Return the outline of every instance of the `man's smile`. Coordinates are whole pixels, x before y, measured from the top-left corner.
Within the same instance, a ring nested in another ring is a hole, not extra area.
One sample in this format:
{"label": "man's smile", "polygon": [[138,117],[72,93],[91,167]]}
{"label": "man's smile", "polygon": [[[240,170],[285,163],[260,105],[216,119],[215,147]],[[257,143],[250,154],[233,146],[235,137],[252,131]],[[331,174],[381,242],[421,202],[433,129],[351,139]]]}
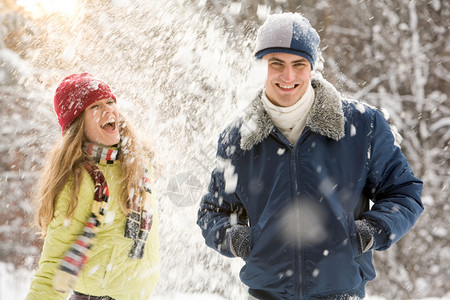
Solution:
{"label": "man's smile", "polygon": [[282,84],[278,83],[276,84],[280,89],[285,90],[291,90],[297,87],[298,85],[299,84],[285,85]]}

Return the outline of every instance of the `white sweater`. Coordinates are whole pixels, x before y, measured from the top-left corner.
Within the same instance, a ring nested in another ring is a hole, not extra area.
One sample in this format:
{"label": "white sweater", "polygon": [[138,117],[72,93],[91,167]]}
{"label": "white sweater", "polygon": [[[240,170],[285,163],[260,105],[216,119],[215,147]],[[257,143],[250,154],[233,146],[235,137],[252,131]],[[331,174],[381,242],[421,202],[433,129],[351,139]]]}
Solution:
{"label": "white sweater", "polygon": [[307,116],[314,102],[315,94],[310,82],[309,85],[305,93],[297,103],[289,107],[282,107],[274,105],[267,97],[264,89],[262,96],[262,102],[266,111],[268,113],[274,124],[288,140],[291,144],[295,146],[302,132],[306,125]]}

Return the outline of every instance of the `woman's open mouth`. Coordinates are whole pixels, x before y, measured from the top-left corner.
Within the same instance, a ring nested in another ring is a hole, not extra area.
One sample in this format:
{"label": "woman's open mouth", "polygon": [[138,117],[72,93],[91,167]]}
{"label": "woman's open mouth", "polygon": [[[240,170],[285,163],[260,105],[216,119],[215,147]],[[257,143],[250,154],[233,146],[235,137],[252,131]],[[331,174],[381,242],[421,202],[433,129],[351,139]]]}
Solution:
{"label": "woman's open mouth", "polygon": [[116,127],[116,125],[115,121],[110,121],[106,122],[99,126],[103,129],[110,131],[115,131]]}

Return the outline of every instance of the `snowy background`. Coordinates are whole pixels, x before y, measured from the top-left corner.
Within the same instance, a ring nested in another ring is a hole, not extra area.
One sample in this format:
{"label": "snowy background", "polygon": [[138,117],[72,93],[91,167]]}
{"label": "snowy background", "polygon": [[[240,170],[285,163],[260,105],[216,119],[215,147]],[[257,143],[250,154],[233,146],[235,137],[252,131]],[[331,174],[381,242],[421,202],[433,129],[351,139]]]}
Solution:
{"label": "snowy background", "polygon": [[155,299],[245,299],[246,289],[237,277],[242,260],[225,258],[205,246],[199,228],[195,225],[198,203],[208,183],[219,132],[250,100],[249,96],[264,81],[264,72],[252,59],[256,30],[269,13],[284,11],[302,11],[321,35],[321,61],[317,70],[347,95],[384,108],[403,137],[402,148],[417,175],[425,182],[423,197],[425,211],[412,231],[389,250],[375,254],[376,279],[367,285],[370,299],[449,299],[450,283],[449,187],[450,183],[450,99],[450,1],[446,0],[319,0],[221,0],[178,0],[168,1],[146,0],[1,0],[0,5],[0,198],[0,299],[23,299],[39,258],[42,243],[31,226],[33,190],[43,155],[61,134],[52,107],[53,94],[57,84],[68,74],[87,71],[107,81],[117,96],[119,108],[133,121],[142,138],[149,142],[155,151],[159,174],[156,182],[161,216],[161,280],[155,292]]}

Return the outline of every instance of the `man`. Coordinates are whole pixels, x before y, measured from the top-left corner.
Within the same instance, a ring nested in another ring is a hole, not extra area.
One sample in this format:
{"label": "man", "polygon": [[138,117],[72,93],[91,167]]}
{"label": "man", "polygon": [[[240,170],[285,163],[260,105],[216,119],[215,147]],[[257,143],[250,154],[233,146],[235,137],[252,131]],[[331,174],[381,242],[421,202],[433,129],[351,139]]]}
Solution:
{"label": "man", "polygon": [[[322,79],[313,79],[311,73],[316,59],[320,39],[308,20],[298,14],[286,13],[269,16],[258,32],[256,58],[267,62],[268,72],[264,88],[253,101],[244,115],[221,134],[217,153],[219,164],[213,172],[208,192],[201,201],[197,223],[201,228],[206,244],[228,257],[241,257],[246,263],[240,273],[241,280],[248,286],[251,297],[258,299],[356,299],[365,297],[365,284],[376,276],[372,262],[372,250],[385,250],[411,229],[423,209],[421,199],[422,182],[415,177],[406,159],[399,148],[387,122],[378,110],[361,103],[344,99],[331,84]],[[374,205],[369,208],[370,199]]]}

